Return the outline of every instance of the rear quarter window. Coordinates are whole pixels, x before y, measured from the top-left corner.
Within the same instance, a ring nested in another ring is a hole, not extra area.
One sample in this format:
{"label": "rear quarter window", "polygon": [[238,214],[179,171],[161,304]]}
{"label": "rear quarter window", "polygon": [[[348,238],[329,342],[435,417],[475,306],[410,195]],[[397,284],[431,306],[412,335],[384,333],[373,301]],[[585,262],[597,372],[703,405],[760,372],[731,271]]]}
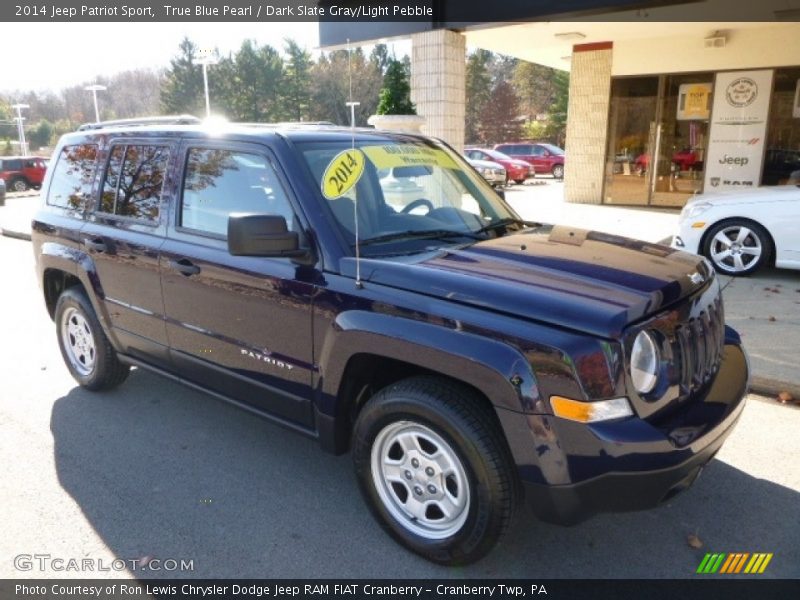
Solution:
{"label": "rear quarter window", "polygon": [[47,199],[48,205],[77,210],[82,208],[91,195],[97,156],[97,146],[89,144],[64,146],[57,158],[49,188]]}
{"label": "rear quarter window", "polygon": [[169,146],[137,145],[116,145],[112,149],[105,176],[99,210],[101,212],[138,220],[148,224],[156,224],[159,216],[161,196],[170,151]]}

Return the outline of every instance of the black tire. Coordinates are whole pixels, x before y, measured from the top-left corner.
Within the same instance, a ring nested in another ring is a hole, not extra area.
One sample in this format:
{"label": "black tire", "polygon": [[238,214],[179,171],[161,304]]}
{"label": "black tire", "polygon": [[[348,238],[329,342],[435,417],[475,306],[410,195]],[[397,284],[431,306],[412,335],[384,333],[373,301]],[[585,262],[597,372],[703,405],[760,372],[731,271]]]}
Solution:
{"label": "black tire", "polygon": [[[388,386],[370,399],[360,412],[353,431],[352,450],[355,469],[361,492],[373,514],[385,530],[402,545],[433,562],[446,565],[467,564],[478,560],[489,552],[508,528],[521,497],[520,485],[507,445],[491,407],[471,389],[449,381],[431,377],[413,377]],[[401,450],[399,473],[407,478],[413,468],[413,479],[407,482],[388,482],[381,469],[397,456],[399,445],[391,436],[394,431],[416,438],[416,447],[408,452]],[[433,492],[438,493],[444,507],[452,501],[466,503],[450,520],[440,509]],[[415,494],[419,494],[419,504],[426,507],[422,518],[413,518],[407,511]],[[452,459],[454,469],[435,472],[432,467],[448,461],[439,458],[437,463],[428,461],[431,455]],[[406,500],[402,500],[404,487]],[[449,525],[438,530],[432,528]]]}
{"label": "black tire", "polygon": [[9,191],[16,192],[23,192],[29,190],[30,186],[27,180],[21,177],[16,177],[10,181],[8,187]]}
{"label": "black tire", "polygon": [[522,185],[525,183],[525,179],[516,179],[515,178],[514,183],[518,185]]}
{"label": "black tire", "polygon": [[769,261],[773,251],[773,243],[767,231],[758,223],[745,219],[729,219],[716,224],[710,228],[703,241],[701,252],[712,264],[716,270],[720,273],[732,276],[744,276],[752,274]]}
{"label": "black tire", "polygon": [[[83,289],[79,287],[70,287],[61,294],[56,305],[55,318],[58,341],[62,356],[73,378],[83,387],[93,391],[108,390],[121,384],[128,376],[130,367],[119,361],[98,320],[91,304]],[[81,339],[76,341],[76,335],[70,332],[70,327],[80,330]]]}
{"label": "black tire", "polygon": [[553,166],[551,172],[554,178],[557,179],[563,179],[564,175],[564,166],[559,164]]}

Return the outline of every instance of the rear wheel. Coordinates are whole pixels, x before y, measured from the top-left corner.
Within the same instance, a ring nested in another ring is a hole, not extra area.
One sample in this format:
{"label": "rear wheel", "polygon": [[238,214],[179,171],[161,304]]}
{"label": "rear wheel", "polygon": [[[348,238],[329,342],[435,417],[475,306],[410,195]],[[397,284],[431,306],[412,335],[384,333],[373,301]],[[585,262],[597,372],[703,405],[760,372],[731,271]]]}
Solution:
{"label": "rear wheel", "polygon": [[353,432],[353,459],[361,491],[373,513],[387,532],[404,546],[428,559],[441,564],[466,564],[479,559],[491,550],[508,526],[519,498],[518,483],[505,442],[491,410],[474,391],[454,383],[429,377],[416,377],[393,384],[372,397],[360,412]]}
{"label": "rear wheel", "polygon": [[64,291],[59,298],[56,306],[55,319],[61,353],[68,369],[73,377],[81,386],[94,391],[108,389],[118,386],[128,377],[129,367],[121,363],[102,329],[88,298],[80,287],[73,287]]}
{"label": "rear wheel", "polygon": [[711,228],[706,236],[702,251],[705,256],[711,261],[717,271],[729,275],[747,275],[753,273],[767,261],[772,252],[772,242],[766,230],[757,223],[742,219],[734,219],[717,224]]}
{"label": "rear wheel", "polygon": [[553,177],[557,179],[562,179],[564,175],[564,166],[562,165],[554,165],[551,172],[552,172]]}
{"label": "rear wheel", "polygon": [[30,187],[28,183],[24,178],[19,177],[11,180],[9,186],[9,190],[15,192],[22,192],[27,191]]}

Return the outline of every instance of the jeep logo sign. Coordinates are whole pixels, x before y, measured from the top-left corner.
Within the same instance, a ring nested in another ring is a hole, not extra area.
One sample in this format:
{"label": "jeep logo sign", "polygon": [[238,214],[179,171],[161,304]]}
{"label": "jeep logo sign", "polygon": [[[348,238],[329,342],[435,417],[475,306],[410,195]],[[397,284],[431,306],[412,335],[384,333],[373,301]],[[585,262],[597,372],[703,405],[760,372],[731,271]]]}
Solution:
{"label": "jeep logo sign", "polygon": [[726,154],[719,160],[719,164],[727,165],[746,166],[750,161],[748,157],[733,157]]}
{"label": "jeep logo sign", "polygon": [[765,146],[766,124],[773,85],[774,70],[768,69],[756,69],[744,71],[717,73],[715,77],[713,103],[706,156],[704,189],[718,191],[731,190],[757,186],[760,181]]}

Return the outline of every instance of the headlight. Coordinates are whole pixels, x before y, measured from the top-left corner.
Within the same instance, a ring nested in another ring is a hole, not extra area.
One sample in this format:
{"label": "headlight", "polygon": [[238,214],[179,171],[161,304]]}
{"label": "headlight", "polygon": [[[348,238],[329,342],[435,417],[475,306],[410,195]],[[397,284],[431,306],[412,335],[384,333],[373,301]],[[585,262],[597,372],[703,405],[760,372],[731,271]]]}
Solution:
{"label": "headlight", "polygon": [[481,168],[480,171],[481,174],[485,176],[487,176],[491,175],[492,171],[490,168]]}
{"label": "headlight", "polygon": [[687,205],[681,212],[679,219],[680,222],[697,217],[711,208],[712,204],[705,202],[698,202]]}
{"label": "headlight", "polygon": [[652,334],[646,331],[641,331],[636,337],[634,341],[631,353],[630,368],[631,375],[634,386],[639,393],[646,394],[653,390],[657,382],[658,376],[659,354],[658,349]]}

